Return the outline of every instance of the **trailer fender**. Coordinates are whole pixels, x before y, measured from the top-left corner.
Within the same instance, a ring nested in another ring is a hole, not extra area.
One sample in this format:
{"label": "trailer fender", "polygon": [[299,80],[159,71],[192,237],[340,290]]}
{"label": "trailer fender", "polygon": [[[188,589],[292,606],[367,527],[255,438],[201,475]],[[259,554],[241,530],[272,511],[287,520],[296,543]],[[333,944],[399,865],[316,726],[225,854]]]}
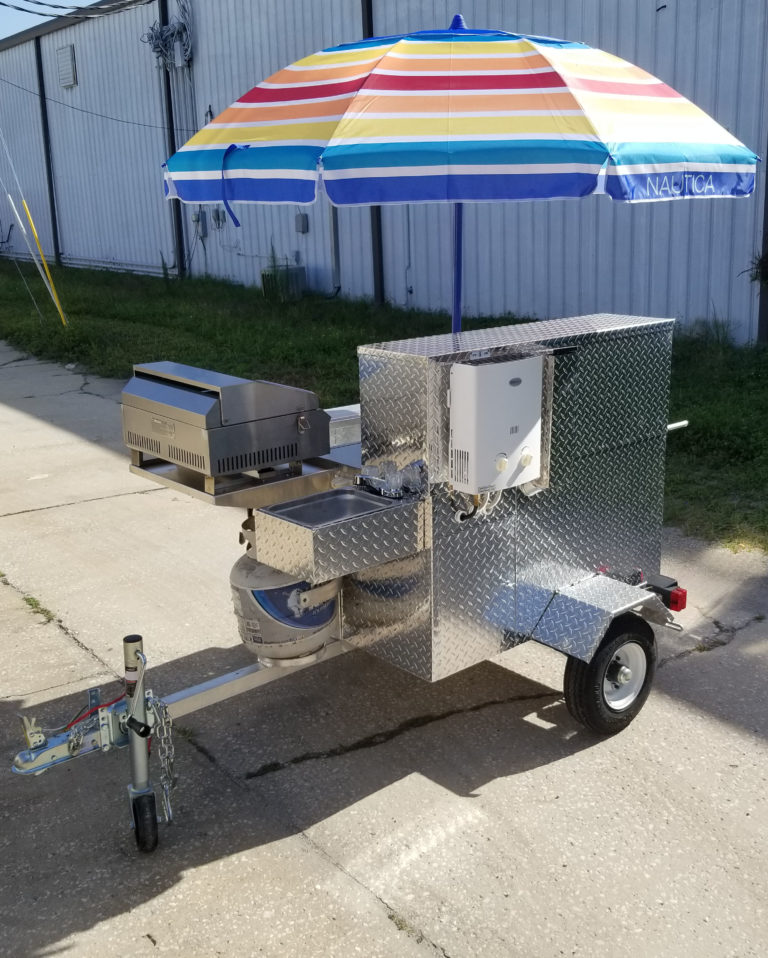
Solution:
{"label": "trailer fender", "polygon": [[629,615],[631,624],[641,623],[652,634],[651,624],[667,625],[674,619],[657,595],[638,585],[632,585],[598,574],[554,593],[529,635],[534,640],[586,662],[591,660],[609,628],[624,615]]}

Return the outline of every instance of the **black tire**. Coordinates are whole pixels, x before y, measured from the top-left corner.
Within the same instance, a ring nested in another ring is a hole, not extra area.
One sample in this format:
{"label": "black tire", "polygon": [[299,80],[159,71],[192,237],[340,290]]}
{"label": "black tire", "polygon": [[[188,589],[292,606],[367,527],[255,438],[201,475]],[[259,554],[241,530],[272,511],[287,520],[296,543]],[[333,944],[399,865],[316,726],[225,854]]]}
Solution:
{"label": "black tire", "polygon": [[[571,657],[567,660],[564,677],[564,690],[566,706],[574,719],[591,730],[604,735],[616,734],[628,726],[641,710],[649,695],[656,667],[656,646],[653,631],[644,620],[631,616],[617,620],[611,625],[590,663]],[[630,679],[621,674],[623,668],[628,668]]]}
{"label": "black tire", "polygon": [[146,853],[154,852],[158,844],[158,825],[156,811],[155,793],[147,793],[135,797],[132,801],[132,809],[136,842],[139,851]]}

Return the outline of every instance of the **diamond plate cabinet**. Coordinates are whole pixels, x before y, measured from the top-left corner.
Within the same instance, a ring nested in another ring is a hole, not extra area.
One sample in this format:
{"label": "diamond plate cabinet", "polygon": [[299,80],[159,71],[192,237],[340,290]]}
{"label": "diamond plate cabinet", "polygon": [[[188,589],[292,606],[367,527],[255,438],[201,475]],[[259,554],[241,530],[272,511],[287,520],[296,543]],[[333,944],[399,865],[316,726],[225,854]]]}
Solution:
{"label": "diamond plate cabinet", "polygon": [[[600,314],[372,345],[359,348],[363,465],[371,468],[390,461],[399,469],[418,459],[425,462],[429,480],[421,550],[345,577],[342,597],[343,627],[346,640],[430,681],[440,679],[531,638],[587,660],[600,640],[612,599],[604,597],[600,606],[564,598],[597,574],[605,575],[609,594],[614,581],[617,593],[637,580],[637,573],[658,573],[660,560],[665,446],[673,320]],[[511,359],[538,354],[551,356],[551,424],[548,486],[532,497],[517,489],[507,489],[490,515],[457,523],[458,500],[448,483],[450,365],[479,358]]]}

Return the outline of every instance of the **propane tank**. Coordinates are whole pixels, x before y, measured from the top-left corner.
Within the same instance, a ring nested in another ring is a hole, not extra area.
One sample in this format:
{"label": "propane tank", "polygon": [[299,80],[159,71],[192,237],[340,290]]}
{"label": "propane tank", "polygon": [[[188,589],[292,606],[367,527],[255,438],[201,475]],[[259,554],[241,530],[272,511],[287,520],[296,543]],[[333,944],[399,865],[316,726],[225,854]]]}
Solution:
{"label": "propane tank", "polygon": [[336,595],[312,607],[304,608],[298,600],[301,594],[312,589],[312,585],[257,561],[247,553],[237,560],[230,575],[233,602],[240,636],[247,648],[263,660],[293,660],[312,655],[322,650],[328,642],[338,637],[338,604]]}

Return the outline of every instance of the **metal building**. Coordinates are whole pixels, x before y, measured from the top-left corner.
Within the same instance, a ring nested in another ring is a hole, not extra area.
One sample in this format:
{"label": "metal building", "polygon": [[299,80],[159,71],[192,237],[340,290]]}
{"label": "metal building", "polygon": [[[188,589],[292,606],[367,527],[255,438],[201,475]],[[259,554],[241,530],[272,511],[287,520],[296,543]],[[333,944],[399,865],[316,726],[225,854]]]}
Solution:
{"label": "metal building", "polygon": [[[259,0],[220,0],[215,4],[189,0],[128,1],[119,13],[86,20],[60,19],[0,42],[0,123],[47,254],[66,264],[208,274],[254,285],[273,259],[305,267],[309,288],[430,309],[450,309],[450,211],[447,207],[424,205],[331,211],[323,197],[311,208],[253,207],[246,210],[238,230],[218,208],[182,209],[163,200],[161,165],[172,149],[256,82],[310,51],[367,36],[447,26],[457,9],[445,0],[416,0],[397,4],[374,0]],[[721,203],[616,204],[601,195],[581,200],[466,206],[464,315],[524,314],[541,318],[602,311],[729,321],[735,341],[768,340],[768,295],[760,297],[747,272],[754,257],[767,247],[765,178],[760,168],[754,197]],[[763,0],[548,0],[466,0],[460,9],[469,25],[581,40],[636,63],[684,94],[759,154],[768,139],[768,9]],[[168,23],[174,38],[162,60],[151,42]],[[13,213],[5,196],[0,197],[0,241],[5,241]],[[0,251],[25,256],[24,241],[16,228]],[[13,176],[0,157],[0,175],[8,186]]]}

